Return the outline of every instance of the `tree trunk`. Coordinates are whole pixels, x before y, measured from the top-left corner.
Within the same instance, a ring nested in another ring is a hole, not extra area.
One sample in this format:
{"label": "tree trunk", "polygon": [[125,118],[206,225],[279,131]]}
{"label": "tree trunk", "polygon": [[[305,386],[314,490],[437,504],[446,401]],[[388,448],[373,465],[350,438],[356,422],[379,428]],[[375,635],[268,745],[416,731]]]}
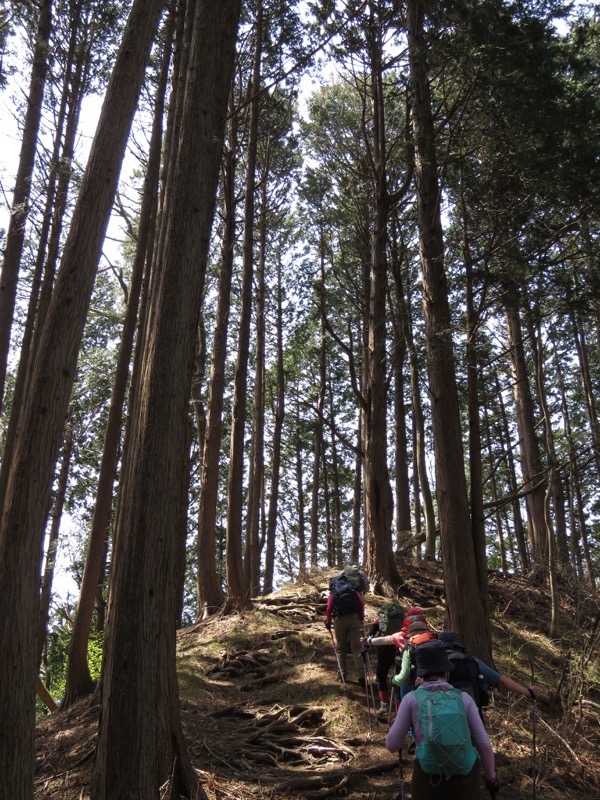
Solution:
{"label": "tree trunk", "polygon": [[144,75],[151,44],[163,5],[162,0],[135,0],[109,85],[63,254],[62,260],[25,401],[8,477],[0,533],[0,606],[3,610],[0,620],[0,673],[4,676],[0,686],[0,769],[5,794],[16,800],[30,800],[33,796],[35,702],[35,675],[37,663],[37,630],[39,618],[39,585],[41,546],[53,472],[63,432],[86,317],[105,232],[112,207],[119,171]]}
{"label": "tree trunk", "polygon": [[384,111],[382,36],[378,23],[369,30],[369,59],[373,130],[372,178],[373,182],[373,225],[371,239],[368,314],[368,343],[365,355],[367,362],[367,383],[365,387],[365,428],[363,469],[364,481],[365,513],[366,567],[374,589],[384,593],[393,591],[400,581],[393,556],[392,536],[393,502],[387,459],[387,393],[388,387],[386,369],[386,312],[388,260],[387,254],[390,201],[388,191],[386,167],[387,156]]}
{"label": "tree trunk", "polygon": [[495,378],[496,395],[500,408],[500,445],[506,454],[508,471],[509,489],[512,497],[513,525],[517,542],[517,547],[522,571],[526,572],[530,567],[530,563],[523,520],[522,520],[515,466],[513,455],[509,426],[500,383],[497,372]]}
{"label": "tree trunk", "polygon": [[67,422],[65,429],[65,438],[62,450],[61,463],[57,483],[56,494],[51,516],[51,523],[40,595],[40,613],[38,635],[38,662],[37,673],[39,670],[46,640],[52,594],[52,588],[60,528],[67,489],[70,461],[73,448],[73,436],[71,423]]}
{"label": "tree trunk", "polygon": [[547,563],[547,540],[545,526],[544,501],[544,488],[545,482],[535,430],[534,409],[526,366],[521,325],[518,311],[514,308],[507,308],[507,318],[517,424],[523,485],[522,489],[526,494],[532,567],[534,571],[544,570]]}
{"label": "tree trunk", "polygon": [[244,441],[245,435],[248,366],[252,304],[252,293],[254,250],[254,229],[256,169],[259,119],[259,97],[261,78],[263,8],[261,0],[256,0],[255,45],[251,88],[250,127],[248,144],[245,195],[243,257],[240,320],[237,357],[235,366],[233,408],[228,483],[227,534],[226,558],[227,562],[227,583],[228,603],[237,608],[245,607],[248,603],[249,585],[245,582],[242,543]]}
{"label": "tree trunk", "polygon": [[281,279],[282,275],[281,254],[279,251],[277,261],[277,297],[276,332],[277,350],[276,354],[277,368],[277,382],[276,395],[273,402],[275,421],[273,439],[271,473],[271,484],[267,523],[265,562],[263,594],[267,594],[273,592],[273,584],[276,544],[276,531],[281,463],[281,447],[283,426],[285,414],[285,377],[284,366],[282,290]]}
{"label": "tree trunk", "polygon": [[[394,333],[394,349],[393,364],[394,386],[394,432],[395,454],[395,495],[396,517],[396,548],[400,549],[404,536],[411,533],[410,494],[410,488],[408,462],[408,444],[406,430],[406,415],[404,398],[405,390],[404,366],[407,352],[407,345],[403,335],[398,304],[393,304],[391,296],[389,300],[392,316],[392,322]],[[400,256],[398,251],[397,232],[395,220],[393,220],[392,231],[393,236],[391,269],[393,276],[400,272]]]}
{"label": "tree trunk", "polygon": [[460,632],[468,649],[488,662],[492,659],[489,623],[481,603],[473,601],[473,595],[479,598],[480,590],[469,515],[462,440],[449,307],[444,264],[444,249],[440,208],[440,188],[438,182],[433,120],[427,70],[422,0],[407,0],[408,40],[410,69],[413,91],[413,125],[415,149],[415,174],[420,251],[423,274],[423,288],[438,502],[445,587],[447,599],[447,620],[450,627]]}
{"label": "tree trunk", "polygon": [[158,252],[149,308],[146,345],[144,349],[135,418],[122,472],[102,682],[102,713],[94,773],[94,800],[106,800],[120,797],[135,800],[163,797],[207,798],[188,759],[181,728],[175,658],[176,576],[180,529],[180,490],[185,460],[188,409],[200,309],[223,142],[227,101],[233,69],[236,31],[240,12],[240,0],[214,0],[196,5],[189,65],[177,152],[172,153],[166,190],[164,249]]}
{"label": "tree trunk", "polygon": [[361,523],[363,502],[362,479],[362,433],[363,429],[362,412],[360,408],[358,412],[357,433],[357,452],[355,460],[353,491],[352,535],[350,558],[351,563],[355,564],[359,563]]}
{"label": "tree trunk", "polygon": [[197,590],[198,618],[202,619],[216,612],[226,601],[217,573],[216,558],[216,527],[223,406],[224,402],[225,370],[235,237],[235,170],[237,139],[237,115],[231,110],[234,103],[232,93],[230,103],[228,142],[224,152],[222,181],[224,206],[223,235],[217,305],[212,353],[204,450],[201,475],[198,532],[198,567]]}
{"label": "tree trunk", "polygon": [[62,703],[64,709],[80,697],[92,692],[94,687],[87,663],[87,648],[95,601],[105,561],[106,541],[110,530],[113,506],[113,489],[119,456],[123,410],[128,383],[143,276],[147,261],[149,243],[154,234],[152,223],[155,219],[161,152],[164,103],[170,59],[172,27],[167,28],[161,75],[155,97],[155,109],[140,214],[140,218],[126,314],[124,320],[108,416],[87,553],[67,662],[65,692]]}
{"label": "tree trunk", "polygon": [[[47,250],[51,251],[54,228],[61,226],[65,205],[60,199],[62,195],[61,186],[69,184],[70,166],[76,129],[71,120],[78,120],[82,94],[82,79],[83,65],[81,59],[76,59],[78,26],[75,18],[71,30],[66,66],[62,84],[61,99],[57,115],[50,171],[47,182],[45,206],[38,238],[36,259],[26,318],[23,329],[23,334],[6,438],[2,453],[2,460],[8,465],[12,457],[19,415],[23,407],[27,377],[31,366],[36,315],[38,316],[38,324],[42,323],[42,315],[38,315],[38,307]],[[0,472],[0,510],[4,500],[8,470]],[[89,58],[84,62],[89,66]]]}
{"label": "tree trunk", "polygon": [[326,371],[325,300],[325,271],[324,266],[325,256],[323,234],[321,230],[320,245],[320,265],[319,300],[320,337],[319,352],[319,378],[316,417],[314,425],[314,440],[311,509],[310,519],[311,523],[310,552],[310,563],[313,568],[318,566],[320,531],[319,525],[321,512],[319,504],[319,494],[321,479],[323,440],[323,413],[326,389]]}
{"label": "tree trunk", "polygon": [[594,457],[597,471],[600,479],[600,428],[592,379],[590,371],[587,345],[581,321],[576,313],[571,312],[571,321],[576,349],[581,372],[582,386],[584,394],[589,422],[592,447],[592,453]]}
{"label": "tree trunk", "polygon": [[[465,255],[467,320],[466,325],[466,361],[469,429],[469,475],[471,534],[476,565],[479,590],[479,599],[482,604],[485,616],[489,619],[489,601],[486,545],[483,502],[482,450],[479,391],[478,332],[480,322],[475,306],[471,254],[466,230],[463,237],[463,246]],[[464,226],[468,225],[465,217]]]}
{"label": "tree trunk", "polygon": [[296,434],[295,439],[296,461],[296,477],[297,493],[298,515],[298,569],[300,577],[306,573],[307,565],[305,522],[305,512],[302,459],[303,453],[301,429],[301,423],[298,403],[296,409]]}
{"label": "tree trunk", "polygon": [[262,185],[262,197],[259,230],[260,242],[255,294],[256,322],[256,336],[254,402],[252,426],[246,544],[246,579],[250,587],[251,597],[256,597],[260,590],[260,511],[263,494],[264,472],[264,414],[265,332],[265,267],[267,226],[266,222],[267,180],[263,174]]}
{"label": "tree trunk", "polygon": [[[415,346],[412,329],[412,322],[410,312],[410,303],[404,292],[400,259],[392,264],[396,293],[396,297],[399,313],[399,323],[408,353],[411,385],[411,401],[414,426],[414,458],[416,469],[415,478],[418,482],[419,492],[415,486],[415,504],[420,506],[420,498],[423,498],[425,525],[426,557],[432,560],[435,558],[436,538],[436,526],[434,505],[427,472],[425,436],[425,423],[421,399],[418,353]],[[420,534],[420,512],[415,507],[415,515],[419,522],[415,533]]]}
{"label": "tree trunk", "polygon": [[52,27],[52,0],[40,0],[38,21],[33,58],[32,71],[21,143],[21,148],[9,224],[5,242],[4,257],[0,279],[0,414],[2,410],[11,333],[17,290],[18,277],[25,236],[25,230],[29,207],[30,194],[40,125],[45,84],[48,69],[49,43]]}

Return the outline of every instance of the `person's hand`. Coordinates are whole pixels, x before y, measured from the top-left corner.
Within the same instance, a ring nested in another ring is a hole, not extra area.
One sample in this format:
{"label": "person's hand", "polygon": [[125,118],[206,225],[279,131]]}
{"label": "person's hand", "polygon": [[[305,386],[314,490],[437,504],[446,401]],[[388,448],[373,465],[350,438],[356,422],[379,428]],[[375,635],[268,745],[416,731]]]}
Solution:
{"label": "person's hand", "polygon": [[500,786],[497,774],[493,781],[487,780],[489,779],[484,779],[484,783],[493,798],[498,791]]}
{"label": "person's hand", "polygon": [[328,631],[331,631],[332,623],[330,622],[325,622],[325,626]]}

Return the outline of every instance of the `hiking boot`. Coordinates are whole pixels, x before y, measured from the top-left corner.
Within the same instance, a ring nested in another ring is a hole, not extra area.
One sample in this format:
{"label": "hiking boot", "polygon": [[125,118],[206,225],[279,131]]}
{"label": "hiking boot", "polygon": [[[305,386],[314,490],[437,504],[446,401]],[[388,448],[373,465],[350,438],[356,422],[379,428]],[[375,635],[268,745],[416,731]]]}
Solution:
{"label": "hiking boot", "polygon": [[378,717],[384,717],[384,718],[388,716],[389,708],[389,707],[388,703],[381,702],[380,706],[379,707],[376,712]]}

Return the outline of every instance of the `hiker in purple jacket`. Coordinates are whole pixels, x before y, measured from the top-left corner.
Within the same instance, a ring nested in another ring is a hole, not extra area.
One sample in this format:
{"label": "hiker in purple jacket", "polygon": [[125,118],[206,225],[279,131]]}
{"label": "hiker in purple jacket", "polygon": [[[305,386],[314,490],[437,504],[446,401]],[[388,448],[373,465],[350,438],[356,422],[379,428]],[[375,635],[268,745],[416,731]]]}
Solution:
{"label": "hiker in purple jacket", "polygon": [[419,722],[419,709],[426,697],[425,693],[456,691],[447,681],[452,665],[442,644],[438,641],[422,644],[416,651],[417,675],[422,680],[420,688],[410,693],[403,699],[395,720],[386,738],[386,748],[392,752],[401,751],[404,740],[412,726],[417,747],[411,786],[413,800],[479,800],[480,771],[482,770],[486,787],[494,794],[498,787],[493,749],[478,712],[477,706],[471,697],[465,693],[461,693],[471,740],[465,747],[466,753],[464,774],[445,774],[443,768],[437,772],[425,771],[419,762],[419,755],[425,756],[424,746],[420,749],[426,738]]}

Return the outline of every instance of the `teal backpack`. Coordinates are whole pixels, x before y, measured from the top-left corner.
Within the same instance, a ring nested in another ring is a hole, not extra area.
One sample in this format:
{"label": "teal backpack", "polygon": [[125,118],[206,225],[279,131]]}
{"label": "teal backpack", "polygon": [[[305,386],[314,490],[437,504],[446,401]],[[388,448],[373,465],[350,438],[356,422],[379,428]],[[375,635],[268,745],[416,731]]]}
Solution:
{"label": "teal backpack", "polygon": [[415,754],[423,771],[428,774],[442,776],[446,778],[455,775],[466,775],[471,771],[477,758],[477,753],[473,745],[461,691],[457,689],[445,690],[430,690],[420,687],[413,692],[417,705],[419,726],[424,738],[417,748]]}
{"label": "teal backpack", "polygon": [[389,635],[397,632],[401,630],[404,618],[403,612],[399,605],[392,601],[383,604],[379,610],[378,615],[378,626],[379,630],[382,634]]}

